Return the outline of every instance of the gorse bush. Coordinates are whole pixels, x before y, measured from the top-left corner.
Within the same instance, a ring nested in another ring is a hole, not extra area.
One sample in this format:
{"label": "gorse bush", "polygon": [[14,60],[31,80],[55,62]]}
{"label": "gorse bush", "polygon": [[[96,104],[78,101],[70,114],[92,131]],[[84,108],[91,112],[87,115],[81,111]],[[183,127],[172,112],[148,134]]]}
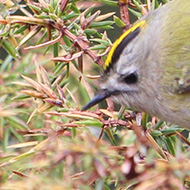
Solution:
{"label": "gorse bush", "polygon": [[[104,61],[112,43],[111,35],[106,34],[111,29],[114,34],[119,27],[125,31],[129,26],[129,19],[124,17],[130,12],[130,16],[134,16],[136,19],[167,2],[158,0],[148,1],[133,0],[133,2],[104,0],[95,1],[41,0],[36,1],[30,0],[21,1],[15,0],[8,0],[0,4],[0,42],[1,46],[0,57],[0,156],[0,189],[7,189],[130,189],[140,190],[173,189],[189,189],[190,166],[189,162],[188,141],[179,133],[184,130],[178,126],[168,124],[159,120],[126,108],[117,106],[110,100],[100,105],[95,107],[88,111],[80,112],[81,108],[94,96],[98,86],[98,82]],[[115,5],[121,13],[121,20],[112,9]],[[107,13],[103,14],[99,9],[103,6]],[[180,136],[186,143],[182,142]]]}

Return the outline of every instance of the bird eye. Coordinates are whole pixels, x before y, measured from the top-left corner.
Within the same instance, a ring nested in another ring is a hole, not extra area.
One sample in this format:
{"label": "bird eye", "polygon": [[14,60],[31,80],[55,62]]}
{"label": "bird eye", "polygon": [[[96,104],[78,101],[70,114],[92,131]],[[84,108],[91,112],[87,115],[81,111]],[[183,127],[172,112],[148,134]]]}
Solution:
{"label": "bird eye", "polygon": [[137,82],[138,78],[138,76],[136,72],[132,73],[126,76],[123,80],[126,84],[133,84]]}

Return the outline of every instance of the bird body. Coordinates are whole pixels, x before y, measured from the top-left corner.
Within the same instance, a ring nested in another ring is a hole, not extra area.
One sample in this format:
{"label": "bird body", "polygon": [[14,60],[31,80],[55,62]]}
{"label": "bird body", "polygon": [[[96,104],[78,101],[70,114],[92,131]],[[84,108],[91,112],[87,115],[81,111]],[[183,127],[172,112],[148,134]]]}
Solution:
{"label": "bird body", "polygon": [[83,109],[87,109],[96,104],[107,97],[111,97],[118,102],[134,109],[145,112],[153,116],[156,116],[161,119],[181,126],[186,128],[190,128],[190,0],[174,0],[151,12],[136,23],[127,31],[118,38],[111,49],[107,57],[104,67],[104,73],[100,81],[101,90],[96,97],[89,102]]}

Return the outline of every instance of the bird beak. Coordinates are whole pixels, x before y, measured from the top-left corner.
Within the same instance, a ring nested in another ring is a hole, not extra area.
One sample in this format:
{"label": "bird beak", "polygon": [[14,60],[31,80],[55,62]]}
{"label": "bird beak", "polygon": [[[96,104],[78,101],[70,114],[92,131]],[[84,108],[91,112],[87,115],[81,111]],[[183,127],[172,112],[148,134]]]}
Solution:
{"label": "bird beak", "polygon": [[103,100],[111,96],[112,94],[111,90],[110,92],[106,90],[101,90],[88,104],[83,107],[81,111],[84,111],[88,109],[97,104]]}

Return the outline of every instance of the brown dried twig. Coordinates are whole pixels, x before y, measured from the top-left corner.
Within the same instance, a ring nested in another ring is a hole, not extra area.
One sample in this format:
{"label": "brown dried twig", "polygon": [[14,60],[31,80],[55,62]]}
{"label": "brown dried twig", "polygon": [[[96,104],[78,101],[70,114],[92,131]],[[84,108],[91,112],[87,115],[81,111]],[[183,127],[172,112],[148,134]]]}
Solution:
{"label": "brown dried twig", "polygon": [[119,0],[118,5],[119,3],[120,11],[120,15],[122,20],[125,24],[125,27],[123,29],[124,31],[128,29],[130,26],[131,25],[129,17],[128,6],[129,2],[132,2],[129,0]]}

